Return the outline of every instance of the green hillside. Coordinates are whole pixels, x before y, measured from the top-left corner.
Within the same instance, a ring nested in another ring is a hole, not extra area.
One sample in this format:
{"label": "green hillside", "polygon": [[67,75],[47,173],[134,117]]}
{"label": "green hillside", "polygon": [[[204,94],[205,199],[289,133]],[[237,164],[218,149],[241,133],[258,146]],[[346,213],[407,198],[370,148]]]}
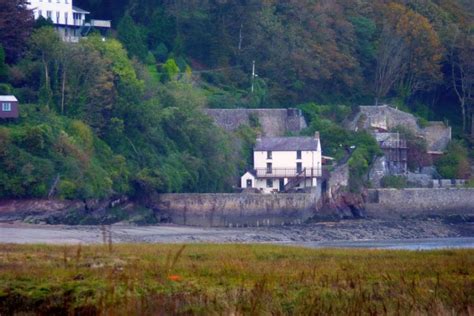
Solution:
{"label": "green hillside", "polygon": [[[352,161],[353,169],[363,173],[376,151],[366,135],[352,136],[340,128],[341,115],[346,115],[351,105],[390,102],[425,119],[448,120],[456,135],[472,157],[472,129],[474,113],[474,14],[471,2],[458,0],[400,1],[233,1],[77,0],[74,4],[92,12],[92,18],[112,19],[113,25],[105,41],[94,31],[78,44],[64,44],[46,20],[34,21],[23,0],[0,0],[0,94],[15,94],[21,102],[21,117],[18,121],[0,122],[0,197],[46,197],[57,178],[57,196],[64,198],[98,198],[119,194],[145,196],[151,192],[223,192],[232,190],[235,178],[246,166],[249,150],[258,128],[244,128],[236,135],[230,135],[214,126],[200,110],[204,107],[300,107],[310,120],[308,133],[321,129],[325,149],[332,155],[343,156],[337,145],[346,142],[364,144]],[[256,65],[256,77],[251,76],[253,60]],[[242,154],[234,150],[242,142]]]}

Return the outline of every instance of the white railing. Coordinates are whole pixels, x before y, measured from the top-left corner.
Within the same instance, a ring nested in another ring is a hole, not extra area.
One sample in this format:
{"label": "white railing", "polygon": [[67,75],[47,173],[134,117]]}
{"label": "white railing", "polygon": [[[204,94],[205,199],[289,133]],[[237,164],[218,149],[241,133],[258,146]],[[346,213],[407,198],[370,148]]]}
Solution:
{"label": "white railing", "polygon": [[290,168],[273,168],[269,169],[265,168],[257,168],[255,170],[257,178],[285,178],[304,177],[308,178],[315,177],[321,177],[322,173],[320,168],[306,168],[302,169]]}

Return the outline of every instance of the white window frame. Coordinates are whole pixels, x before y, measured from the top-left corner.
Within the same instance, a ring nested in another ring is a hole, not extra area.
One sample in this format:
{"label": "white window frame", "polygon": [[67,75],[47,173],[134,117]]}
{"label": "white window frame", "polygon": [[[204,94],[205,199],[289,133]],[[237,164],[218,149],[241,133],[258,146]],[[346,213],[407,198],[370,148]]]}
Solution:
{"label": "white window frame", "polygon": [[11,112],[12,110],[11,103],[9,102],[2,102],[2,111],[5,112]]}

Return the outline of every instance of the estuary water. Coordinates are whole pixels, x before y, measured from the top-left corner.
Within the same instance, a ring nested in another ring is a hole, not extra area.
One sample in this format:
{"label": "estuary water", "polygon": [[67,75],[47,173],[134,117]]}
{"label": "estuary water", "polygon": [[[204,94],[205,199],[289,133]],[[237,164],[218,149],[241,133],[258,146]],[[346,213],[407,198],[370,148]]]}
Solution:
{"label": "estuary water", "polygon": [[474,249],[474,237],[449,237],[447,238],[433,238],[411,239],[385,240],[368,240],[346,241],[313,242],[296,243],[296,245],[314,248],[346,248],[383,249],[406,250],[424,250],[447,249]]}

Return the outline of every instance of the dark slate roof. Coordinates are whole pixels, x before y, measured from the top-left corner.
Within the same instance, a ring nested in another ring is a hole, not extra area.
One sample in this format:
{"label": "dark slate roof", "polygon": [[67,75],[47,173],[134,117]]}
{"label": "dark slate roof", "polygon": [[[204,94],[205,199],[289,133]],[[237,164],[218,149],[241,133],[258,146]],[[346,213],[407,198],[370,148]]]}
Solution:
{"label": "dark slate roof", "polygon": [[318,150],[318,142],[315,138],[311,137],[264,137],[257,140],[254,150],[257,151],[295,151],[299,150],[304,151],[314,151]]}

